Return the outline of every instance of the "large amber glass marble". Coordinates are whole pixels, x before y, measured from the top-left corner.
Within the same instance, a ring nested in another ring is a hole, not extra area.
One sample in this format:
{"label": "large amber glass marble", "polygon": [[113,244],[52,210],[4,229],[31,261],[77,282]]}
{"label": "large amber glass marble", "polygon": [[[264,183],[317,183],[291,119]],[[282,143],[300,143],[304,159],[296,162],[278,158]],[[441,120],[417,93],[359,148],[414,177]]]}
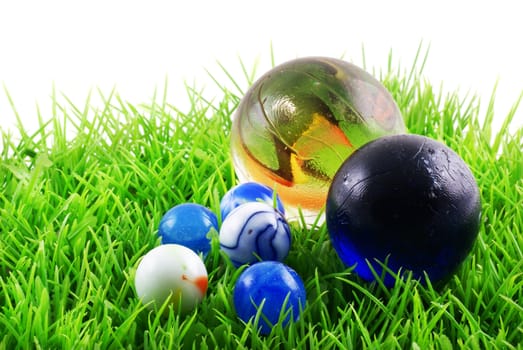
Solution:
{"label": "large amber glass marble", "polygon": [[273,68],[256,81],[243,98],[234,116],[231,134],[231,152],[236,173],[240,181],[256,181],[275,188],[283,201],[290,220],[300,208],[308,222],[314,221],[324,208],[330,183],[341,164],[355,149],[383,135],[405,133],[405,127],[400,111],[390,94],[380,82],[360,68],[343,60],[320,57],[311,57],[292,60]]}

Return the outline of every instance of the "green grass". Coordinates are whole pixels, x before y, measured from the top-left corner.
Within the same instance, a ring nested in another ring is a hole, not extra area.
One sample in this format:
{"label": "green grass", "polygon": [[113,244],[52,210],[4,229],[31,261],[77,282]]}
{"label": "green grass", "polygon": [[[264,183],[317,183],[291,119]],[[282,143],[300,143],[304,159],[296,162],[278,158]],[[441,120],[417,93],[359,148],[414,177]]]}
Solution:
{"label": "green grass", "polygon": [[477,348],[523,349],[523,129],[508,132],[519,100],[499,131],[492,130],[494,96],[482,116],[477,98],[460,98],[457,93],[444,94],[422,78],[423,58],[418,54],[412,67],[404,68],[390,58],[385,68],[374,72],[392,93],[404,115],[409,132],[427,135],[448,144],[466,160],[479,183],[483,205],[482,223],[478,239],[469,258],[445,286],[438,288],[407,279],[388,290],[379,283],[365,284],[341,264],[330,243],[325,226],[307,228],[293,223],[293,248],[286,262],[304,278],[309,301],[299,321],[287,328],[275,327],[269,336],[260,336],[252,323],[244,324],[236,318],[232,302],[233,284],[240,274],[220,252],[215,236],[212,250],[206,261],[210,279],[208,295],[193,313],[183,316],[170,311],[163,317],[143,307],[136,297],[132,276],[139,258],[158,243],[155,230],[163,213],[174,205],[187,201],[198,202],[217,211],[220,198],[236,181],[229,154],[228,139],[231,118],[243,91],[255,75],[241,63],[246,76],[220,82],[225,95],[217,101],[208,101],[198,89],[186,88],[191,107],[182,111],[171,105],[161,93],[148,105],[131,105],[116,94],[102,95],[105,106],[95,110],[88,98],[84,106],[74,106],[67,98],[54,96],[51,117],[39,114],[40,128],[30,135],[21,124],[18,137],[3,131],[0,165],[0,349],[53,348],[75,349],[84,348],[138,348],[323,349],[346,348],[426,349]]}

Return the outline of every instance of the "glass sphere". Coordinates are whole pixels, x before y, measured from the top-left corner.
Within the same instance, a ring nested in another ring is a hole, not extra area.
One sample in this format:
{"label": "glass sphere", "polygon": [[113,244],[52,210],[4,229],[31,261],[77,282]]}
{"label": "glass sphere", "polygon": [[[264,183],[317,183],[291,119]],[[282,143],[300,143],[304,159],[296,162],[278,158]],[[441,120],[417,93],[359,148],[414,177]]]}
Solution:
{"label": "glass sphere", "polygon": [[424,136],[410,134],[384,137],[369,143],[350,156],[341,166],[334,178],[327,198],[326,211],[326,222],[333,246],[345,265],[354,268],[353,272],[369,282],[383,277],[384,284],[389,287],[394,286],[397,277],[402,278],[407,271],[412,271],[412,278],[426,282],[425,275],[433,284],[447,281],[469,254],[478,235],[481,221],[481,201],[479,188],[471,171],[459,155],[443,143]]}
{"label": "glass sphere", "polygon": [[288,211],[288,219],[293,220],[300,209],[307,222],[312,223],[324,208],[329,187],[333,177],[344,160],[356,149],[368,142],[384,135],[405,133],[405,126],[401,114],[391,95],[379,81],[357,66],[339,59],[318,57],[296,59],[280,65],[267,72],[253,84],[242,99],[234,116],[231,133],[231,150],[233,163],[239,180],[260,182],[276,190]]}

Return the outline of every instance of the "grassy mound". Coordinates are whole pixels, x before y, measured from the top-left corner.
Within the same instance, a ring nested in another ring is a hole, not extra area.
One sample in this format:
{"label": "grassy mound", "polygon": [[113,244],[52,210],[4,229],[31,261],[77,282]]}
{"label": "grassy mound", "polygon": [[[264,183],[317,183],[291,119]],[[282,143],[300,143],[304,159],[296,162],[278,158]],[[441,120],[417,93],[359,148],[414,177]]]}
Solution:
{"label": "grassy mound", "polygon": [[22,125],[19,138],[3,132],[0,165],[0,349],[31,348],[185,348],[189,349],[362,348],[517,348],[523,345],[523,129],[509,132],[517,103],[497,133],[492,128],[494,98],[490,101],[485,116],[479,116],[479,101],[473,98],[461,100],[457,93],[443,95],[421,77],[422,63],[415,63],[411,69],[394,68],[390,61],[388,67],[376,75],[391,92],[400,107],[410,132],[430,136],[449,145],[468,163],[479,184],[483,203],[482,226],[472,253],[448,284],[438,289],[408,279],[387,290],[381,283],[366,284],[342,265],[331,246],[325,226],[306,228],[298,223],[293,225],[293,247],[286,262],[300,274],[306,284],[308,304],[299,321],[287,328],[275,327],[269,336],[260,336],[252,324],[244,324],[236,317],[232,303],[233,286],[241,271],[234,268],[220,251],[216,236],[206,263],[210,278],[208,295],[195,311],[183,317],[170,310],[164,317],[143,307],[135,295],[133,276],[139,258],[159,243],[155,233],[162,214],[174,205],[188,201],[203,204],[218,212],[220,198],[236,181],[229,154],[228,137],[232,115],[241,97],[232,80],[230,89],[223,83],[224,96],[220,101],[210,102],[194,89],[186,89],[192,106],[183,112],[162,98],[142,107],[126,103],[116,94],[104,96],[105,108],[94,109],[88,100],[83,107],[55,99],[51,118],[40,121],[39,131],[29,135]]}

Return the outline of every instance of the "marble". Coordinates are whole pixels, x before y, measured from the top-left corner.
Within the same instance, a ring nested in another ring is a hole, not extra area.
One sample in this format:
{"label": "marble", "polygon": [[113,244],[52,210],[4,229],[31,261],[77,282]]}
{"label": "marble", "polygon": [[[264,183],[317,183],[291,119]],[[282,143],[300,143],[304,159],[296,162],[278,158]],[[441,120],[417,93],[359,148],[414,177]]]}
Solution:
{"label": "marble", "polygon": [[154,248],[142,257],[136,269],[134,280],[136,293],[141,302],[151,308],[157,309],[167,302],[178,312],[185,313],[191,311],[201,302],[205,295],[208,287],[208,276],[206,268],[202,260],[195,252],[188,248],[177,244],[165,244]]}
{"label": "marble", "polygon": [[356,149],[368,142],[381,136],[406,132],[401,113],[390,93],[379,81],[359,67],[343,60],[325,57],[308,57],[292,60],[275,67],[259,78],[250,88],[242,99],[234,116],[231,131],[231,154],[236,174],[241,182],[255,181],[276,189],[288,212],[287,219],[295,220],[300,209],[308,222],[315,220],[324,209],[328,189],[334,175],[343,161]]}
{"label": "marble", "polygon": [[257,325],[261,334],[268,335],[276,324],[285,327],[291,322],[296,322],[299,318],[302,311],[306,306],[306,290],[302,280],[295,270],[280,262],[268,261],[255,264],[243,271],[235,284],[233,295],[234,307],[239,318],[245,322],[253,322],[258,312],[263,313]]}
{"label": "marble", "polygon": [[[367,281],[375,281],[375,275],[384,276],[384,284],[391,287],[403,273],[411,272],[413,278],[426,282],[425,275],[434,283],[443,282],[451,276],[469,254],[478,234],[480,225],[481,205],[479,188],[471,171],[461,157],[441,142],[420,135],[396,135],[379,138],[360,148],[344,162],[335,176],[329,191],[326,208],[326,223],[334,248],[347,267],[355,266],[354,272]],[[391,273],[385,272],[385,264]]]}
{"label": "marble", "polygon": [[163,244],[179,244],[189,248],[205,257],[211,249],[211,242],[210,233],[219,231],[218,220],[215,214],[208,208],[202,205],[194,203],[183,203],[175,206],[166,212],[159,223],[158,234]]}
{"label": "marble", "polygon": [[282,261],[287,257],[291,244],[291,233],[289,225],[282,213],[265,203],[257,202],[249,202],[239,206],[232,211],[223,222],[220,230],[219,237],[220,247],[229,257],[235,266],[254,263],[260,260],[269,260]]}
{"label": "marble", "polygon": [[220,204],[221,219],[224,220],[232,210],[241,205],[250,202],[263,202],[275,207],[285,216],[285,209],[279,196],[275,194],[272,188],[263,184],[252,182],[246,182],[235,186],[228,191],[222,198]]}

